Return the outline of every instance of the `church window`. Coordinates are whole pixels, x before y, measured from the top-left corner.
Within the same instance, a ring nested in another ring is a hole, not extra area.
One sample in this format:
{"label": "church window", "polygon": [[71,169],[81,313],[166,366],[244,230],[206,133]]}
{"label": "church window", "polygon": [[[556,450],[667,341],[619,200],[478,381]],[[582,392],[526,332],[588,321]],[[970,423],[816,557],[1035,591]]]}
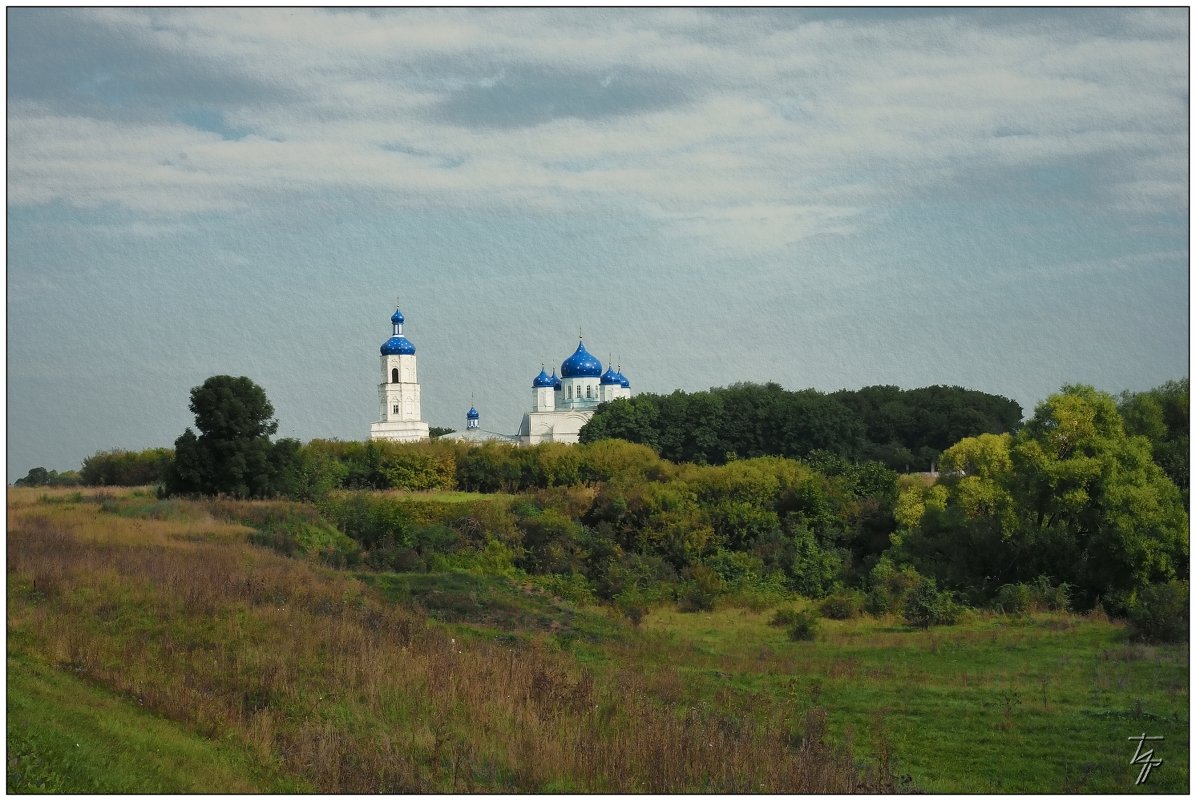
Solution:
{"label": "church window", "polygon": [[589,399],[591,398],[591,387],[587,385],[586,388],[586,398]]}
{"label": "church window", "polygon": [[398,414],[400,413],[400,409],[399,405],[395,404],[394,406],[393,404],[393,413],[397,415]]}
{"label": "church window", "polygon": [[399,372],[397,366],[396,368],[392,368],[391,373],[391,383],[399,383]]}

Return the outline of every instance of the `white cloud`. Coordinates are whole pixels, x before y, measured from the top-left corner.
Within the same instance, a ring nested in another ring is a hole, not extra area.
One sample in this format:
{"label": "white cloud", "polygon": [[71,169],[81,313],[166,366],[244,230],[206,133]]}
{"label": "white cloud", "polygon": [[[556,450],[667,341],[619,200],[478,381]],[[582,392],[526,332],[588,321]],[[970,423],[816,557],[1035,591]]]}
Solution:
{"label": "white cloud", "polygon": [[[109,204],[159,217],[244,207],[249,193],[291,192],[335,186],[383,191],[409,201],[567,205],[570,198],[654,210],[681,234],[773,248],[814,233],[843,232],[873,204],[889,204],[917,191],[949,192],[974,171],[1084,162],[1123,207],[1148,213],[1186,200],[1185,173],[1173,168],[1186,161],[1187,100],[1186,14],[1125,11],[1126,33],[1118,38],[1061,26],[980,27],[964,15],[896,22],[800,22],[802,14],[780,14],[781,26],[758,14],[712,16],[702,11],[418,10],[373,13],[296,9],[103,10],[76,12],[87,24],[118,33],[158,56],[145,70],[179,70],[198,63],[210,75],[265,88],[256,99],[232,99],[219,109],[226,126],[251,133],[235,140],[169,120],[173,109],[156,109],[161,123],[89,119],[60,96],[9,104],[9,202],[17,206],[55,201],[89,208]],[[441,122],[432,111],[463,86],[493,86],[528,65],[592,76],[595,86],[626,69],[658,77],[690,98],[679,105],[583,120],[566,116],[526,127],[469,127]],[[101,63],[118,53],[90,54]]]}

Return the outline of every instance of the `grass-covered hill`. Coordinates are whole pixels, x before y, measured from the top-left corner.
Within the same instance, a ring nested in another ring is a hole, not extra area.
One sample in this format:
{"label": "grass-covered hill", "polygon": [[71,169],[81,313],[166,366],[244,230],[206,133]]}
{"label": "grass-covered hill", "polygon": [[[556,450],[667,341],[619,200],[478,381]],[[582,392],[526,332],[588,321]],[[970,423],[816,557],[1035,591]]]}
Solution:
{"label": "grass-covered hill", "polygon": [[[10,489],[8,511],[8,791],[13,792],[838,792],[919,789],[934,792],[1186,792],[1188,788],[1188,646],[1138,644],[1100,613],[962,611],[955,625],[920,630],[895,613],[822,620],[807,641],[774,624],[815,605],[787,590],[717,595],[710,611],[689,612],[684,594],[639,597],[636,607],[597,605],[589,585],[512,564],[510,547],[487,533],[518,529],[547,558],[558,558],[550,534],[569,520],[512,511],[523,500],[507,495],[364,493],[331,496],[321,506],[283,501],[157,500],[149,490],[79,491]],[[1155,745],[1163,764],[1139,787],[1130,736],[1144,732],[1166,738]],[[459,537],[446,555],[435,544],[451,530]],[[414,541],[385,540],[388,525]],[[345,533],[384,538],[364,546]]]}

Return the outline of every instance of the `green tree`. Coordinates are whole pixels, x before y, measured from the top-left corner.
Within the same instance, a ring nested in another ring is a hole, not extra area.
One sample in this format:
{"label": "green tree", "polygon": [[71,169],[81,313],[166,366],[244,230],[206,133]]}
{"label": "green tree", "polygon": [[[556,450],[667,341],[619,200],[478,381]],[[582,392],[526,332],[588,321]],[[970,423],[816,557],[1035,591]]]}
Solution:
{"label": "green tree", "polygon": [[1137,393],[1123,392],[1117,404],[1127,433],[1146,437],[1150,442],[1154,460],[1180,489],[1187,506],[1189,486],[1189,382],[1187,378],[1177,381],[1169,381],[1149,391]]}
{"label": "green tree", "polygon": [[[1072,586],[1077,608],[1088,608],[1099,598],[1114,612],[1124,612],[1136,592],[1149,585],[1186,577],[1188,566],[1187,514],[1179,491],[1153,460],[1148,439],[1128,434],[1113,398],[1088,386],[1070,386],[1045,400],[1016,435],[983,435],[962,440],[943,453],[941,481],[932,487],[907,486],[898,499],[895,515],[901,529],[894,536],[893,557],[978,600],[992,597],[1003,585],[1029,583],[1044,575]],[[1136,408],[1140,427],[1157,418],[1144,403]]]}
{"label": "green tree", "polygon": [[43,467],[39,466],[30,469],[25,477],[18,479],[14,482],[16,486],[25,486],[34,487],[47,486],[50,482],[50,473],[52,472]]}
{"label": "green tree", "polygon": [[189,427],[175,442],[175,461],[167,474],[166,491],[171,494],[226,494],[235,497],[266,497],[276,492],[275,479],[277,468],[271,436],[277,429],[274,411],[263,389],[248,378],[221,375],[211,377],[191,391],[190,409],[195,416],[198,437]]}
{"label": "green tree", "polygon": [[1188,563],[1188,517],[1178,490],[1152,458],[1149,442],[1144,437],[1128,436],[1113,398],[1088,386],[1068,386],[1042,403],[1020,434],[1012,453],[1014,494],[1022,517],[1018,538],[1030,570],[1025,579],[1041,574],[1053,575],[1075,585],[1079,604],[1088,606],[1099,596],[1122,596],[1153,583],[1168,581],[1186,575]]}
{"label": "green tree", "polygon": [[91,486],[137,486],[160,483],[164,481],[174,454],[170,448],[154,448],[136,452],[119,449],[98,452],[84,459],[80,471],[80,477],[83,484]]}
{"label": "green tree", "polygon": [[902,610],[906,623],[911,626],[926,629],[933,625],[950,625],[955,623],[960,611],[948,592],[938,590],[933,579],[928,579],[910,590],[905,597]]}

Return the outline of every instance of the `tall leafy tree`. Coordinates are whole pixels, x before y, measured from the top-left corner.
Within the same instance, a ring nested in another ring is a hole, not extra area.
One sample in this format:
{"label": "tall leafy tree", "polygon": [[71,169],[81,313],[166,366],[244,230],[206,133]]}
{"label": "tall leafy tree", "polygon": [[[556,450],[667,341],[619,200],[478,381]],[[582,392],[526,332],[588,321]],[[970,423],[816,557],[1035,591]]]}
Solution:
{"label": "tall leafy tree", "polygon": [[225,494],[237,497],[265,497],[275,492],[275,476],[287,471],[277,461],[294,454],[294,447],[282,446],[277,454],[270,438],[277,430],[274,410],[262,388],[248,378],[219,375],[211,377],[191,391],[190,409],[195,416],[197,435],[189,428],[175,442],[175,461],[167,474],[166,488],[168,493]]}
{"label": "tall leafy tree", "polygon": [[1112,397],[1087,386],[1069,386],[1041,403],[1019,436],[1012,453],[1014,490],[1024,518],[1021,536],[1043,566],[1071,572],[1084,600],[1092,601],[1098,596],[1124,597],[1149,584],[1188,574],[1188,517],[1178,490],[1153,460],[1147,439],[1128,435]]}
{"label": "tall leafy tree", "polygon": [[1187,505],[1189,488],[1189,380],[1185,378],[1177,381],[1169,381],[1149,391],[1137,393],[1123,392],[1119,399],[1118,408],[1123,418],[1127,433],[1146,437],[1150,443],[1154,460],[1180,489]]}
{"label": "tall leafy tree", "polygon": [[1101,598],[1117,612],[1148,585],[1188,576],[1188,516],[1179,491],[1152,459],[1148,440],[1128,434],[1112,397],[1087,386],[1068,386],[1039,405],[1033,416],[1014,437],[985,435],[962,440],[943,454],[944,480],[934,487],[907,487],[898,502],[896,516],[903,530],[895,536],[896,555],[950,586],[986,595],[1002,584],[1029,581],[1042,574],[1073,585],[1076,603],[1085,608]]}

